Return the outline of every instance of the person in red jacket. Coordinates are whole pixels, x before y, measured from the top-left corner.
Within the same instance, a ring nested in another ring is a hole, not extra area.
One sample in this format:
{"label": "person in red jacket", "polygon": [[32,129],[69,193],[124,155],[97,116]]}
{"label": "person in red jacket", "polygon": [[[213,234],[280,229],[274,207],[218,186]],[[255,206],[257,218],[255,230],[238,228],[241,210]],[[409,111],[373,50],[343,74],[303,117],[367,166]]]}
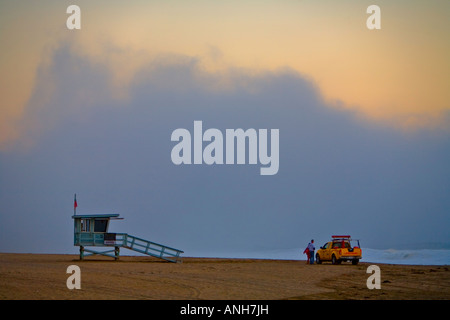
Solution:
{"label": "person in red jacket", "polygon": [[306,264],[309,264],[310,262],[310,252],[308,246],[303,252],[303,254],[306,254],[307,256]]}

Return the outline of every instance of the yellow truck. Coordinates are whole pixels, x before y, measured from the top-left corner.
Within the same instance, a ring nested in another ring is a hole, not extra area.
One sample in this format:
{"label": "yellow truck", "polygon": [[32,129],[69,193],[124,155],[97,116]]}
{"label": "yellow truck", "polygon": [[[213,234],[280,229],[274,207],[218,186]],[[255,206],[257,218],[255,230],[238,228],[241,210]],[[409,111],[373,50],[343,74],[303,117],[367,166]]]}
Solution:
{"label": "yellow truck", "polygon": [[[320,264],[324,261],[330,261],[334,264],[339,264],[344,261],[351,261],[353,265],[357,265],[359,261],[362,257],[362,251],[359,244],[359,240],[352,240],[349,235],[333,235],[332,240],[328,242],[317,251],[316,256],[316,263]],[[352,246],[351,244],[352,241],[356,241],[358,245]]]}

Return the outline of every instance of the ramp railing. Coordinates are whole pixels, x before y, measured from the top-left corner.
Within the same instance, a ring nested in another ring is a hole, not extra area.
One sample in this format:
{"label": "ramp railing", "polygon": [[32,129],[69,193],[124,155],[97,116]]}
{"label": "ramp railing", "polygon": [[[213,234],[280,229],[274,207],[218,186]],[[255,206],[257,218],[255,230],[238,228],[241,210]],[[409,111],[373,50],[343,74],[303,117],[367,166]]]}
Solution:
{"label": "ramp railing", "polygon": [[116,245],[122,247],[144,254],[148,255],[162,259],[172,262],[178,262],[180,259],[180,255],[184,251],[170,247],[150,241],[140,238],[124,233],[116,233],[116,237],[115,242]]}

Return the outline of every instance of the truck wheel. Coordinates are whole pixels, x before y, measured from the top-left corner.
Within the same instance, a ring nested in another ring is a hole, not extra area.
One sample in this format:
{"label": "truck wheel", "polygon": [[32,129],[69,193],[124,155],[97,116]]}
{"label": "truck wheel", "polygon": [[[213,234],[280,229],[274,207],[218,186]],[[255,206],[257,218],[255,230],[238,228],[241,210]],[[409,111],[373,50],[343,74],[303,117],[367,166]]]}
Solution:
{"label": "truck wheel", "polygon": [[334,254],[333,253],[331,261],[333,265],[336,265],[337,264],[337,260]]}
{"label": "truck wheel", "polygon": [[320,258],[319,254],[316,254],[316,263],[318,264],[322,264],[322,262]]}
{"label": "truck wheel", "polygon": [[359,259],[354,259],[356,260],[352,260],[352,265],[357,265],[359,263]]}

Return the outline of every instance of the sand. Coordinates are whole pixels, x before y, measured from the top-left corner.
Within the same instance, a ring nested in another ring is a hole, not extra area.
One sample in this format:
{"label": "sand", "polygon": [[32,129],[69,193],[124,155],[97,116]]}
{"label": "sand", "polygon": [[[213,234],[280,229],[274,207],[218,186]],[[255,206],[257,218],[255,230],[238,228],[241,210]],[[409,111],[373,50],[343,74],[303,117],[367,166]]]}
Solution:
{"label": "sand", "polygon": [[[369,263],[332,265],[325,263],[321,265],[306,265],[305,261],[242,259],[184,258],[182,263],[175,264],[148,257],[121,256],[119,261],[104,257],[90,257],[83,261],[79,260],[77,255],[18,254],[0,253],[0,300],[88,300],[92,299],[109,300],[141,300],[145,299],[156,300],[327,300],[345,299],[370,300],[446,300],[450,299],[450,266],[418,266],[377,264],[381,270],[381,289],[367,289],[366,280],[371,275],[366,273]],[[81,271],[81,289],[68,290],[66,283],[69,276],[66,272],[69,265],[78,265]]]}

